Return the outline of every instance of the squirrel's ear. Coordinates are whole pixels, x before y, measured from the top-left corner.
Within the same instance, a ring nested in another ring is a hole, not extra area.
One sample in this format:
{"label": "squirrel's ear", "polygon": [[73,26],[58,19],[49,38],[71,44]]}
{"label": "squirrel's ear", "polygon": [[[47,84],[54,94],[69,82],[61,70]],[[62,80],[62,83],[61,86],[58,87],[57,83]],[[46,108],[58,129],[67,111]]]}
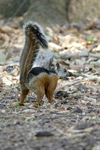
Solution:
{"label": "squirrel's ear", "polygon": [[55,67],[53,65],[50,69],[51,71],[55,71]]}
{"label": "squirrel's ear", "polygon": [[60,68],[60,67],[59,63],[57,63],[56,65],[58,72]]}

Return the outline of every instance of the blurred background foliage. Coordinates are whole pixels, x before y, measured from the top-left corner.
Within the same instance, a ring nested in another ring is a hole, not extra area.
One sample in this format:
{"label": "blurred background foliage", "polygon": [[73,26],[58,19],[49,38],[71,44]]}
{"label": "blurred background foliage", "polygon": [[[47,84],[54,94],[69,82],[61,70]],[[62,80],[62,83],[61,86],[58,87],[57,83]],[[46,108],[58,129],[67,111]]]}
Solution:
{"label": "blurred background foliage", "polygon": [[61,25],[67,22],[77,22],[82,20],[82,21],[88,18],[94,19],[96,16],[96,18],[100,18],[100,4],[98,0],[59,0],[0,0],[0,15],[2,15],[6,19],[15,17],[16,16],[24,16],[24,22],[28,21],[29,20],[37,21],[38,22],[43,26],[55,24],[57,24]]}

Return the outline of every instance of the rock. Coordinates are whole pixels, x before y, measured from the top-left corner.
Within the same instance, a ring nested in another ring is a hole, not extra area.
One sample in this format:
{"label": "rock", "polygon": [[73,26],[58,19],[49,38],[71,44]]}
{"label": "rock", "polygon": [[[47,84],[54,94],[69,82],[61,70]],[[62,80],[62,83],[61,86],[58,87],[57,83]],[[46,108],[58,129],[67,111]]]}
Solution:
{"label": "rock", "polygon": [[79,0],[72,0],[69,2],[68,13],[68,18],[69,22],[77,22],[83,20],[85,20],[87,17],[93,19],[97,17],[98,18],[100,18],[100,11],[98,11],[100,8],[100,3],[98,3],[98,0],[94,0],[90,1],[92,0],[86,0],[88,1],[84,0],[80,1],[82,0],[77,1]]}
{"label": "rock", "polygon": [[[56,92],[57,91],[54,92],[55,98],[59,98],[60,99],[68,97],[68,93],[65,91],[60,91]],[[66,102],[67,104],[67,101]],[[64,103],[65,103],[65,102],[64,101]]]}
{"label": "rock", "polygon": [[67,4],[66,6],[67,1],[70,1],[68,0],[48,0],[42,1],[42,2],[41,4],[41,0],[31,0],[31,3],[30,8],[29,8],[25,17],[25,20],[23,21],[27,22],[29,20],[34,20],[44,27],[48,25],[49,26],[59,24],[63,25],[61,24],[67,23],[66,14],[66,10]]}
{"label": "rock", "polygon": [[76,127],[76,129],[80,130],[88,128],[92,126],[92,123],[81,123],[83,124],[78,124]]}
{"label": "rock", "polygon": [[73,112],[74,113],[82,113],[82,110],[81,109],[77,107]]}
{"label": "rock", "polygon": [[[25,12],[26,12],[30,4],[30,1],[24,1],[23,3],[23,0],[17,0],[19,1],[11,0],[8,0],[4,1],[0,1],[0,14],[4,16],[5,17],[11,17],[15,15],[21,15]],[[19,7],[20,7],[22,8],[20,10]],[[20,6],[23,6],[24,4],[24,7],[22,7]]]}
{"label": "rock", "polygon": [[39,137],[44,137],[47,136],[45,137],[54,136],[50,131],[46,130],[39,130],[41,131],[37,131],[36,136]]}
{"label": "rock", "polygon": [[83,93],[86,93],[87,91],[87,90],[86,86],[80,83],[77,89]]}

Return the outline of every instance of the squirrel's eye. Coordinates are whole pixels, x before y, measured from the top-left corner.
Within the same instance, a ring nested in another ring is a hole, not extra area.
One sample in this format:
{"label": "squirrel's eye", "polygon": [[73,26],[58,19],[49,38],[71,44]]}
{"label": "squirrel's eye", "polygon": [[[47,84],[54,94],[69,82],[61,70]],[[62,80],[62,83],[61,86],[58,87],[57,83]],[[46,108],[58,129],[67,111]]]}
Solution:
{"label": "squirrel's eye", "polygon": [[65,70],[64,68],[64,72],[67,72],[66,68]]}

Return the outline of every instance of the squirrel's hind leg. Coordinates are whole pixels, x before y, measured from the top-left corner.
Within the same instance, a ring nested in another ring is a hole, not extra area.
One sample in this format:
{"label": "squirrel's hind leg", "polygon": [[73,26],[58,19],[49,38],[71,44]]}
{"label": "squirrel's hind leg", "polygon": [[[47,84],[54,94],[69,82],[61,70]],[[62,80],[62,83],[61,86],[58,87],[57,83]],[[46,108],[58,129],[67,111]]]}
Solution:
{"label": "squirrel's hind leg", "polygon": [[52,103],[53,92],[55,91],[52,90],[46,90],[45,94],[50,103]]}
{"label": "squirrel's hind leg", "polygon": [[44,96],[44,93],[40,91],[39,90],[37,94],[36,92],[37,96],[37,100],[36,101],[40,104],[41,101]]}
{"label": "squirrel's hind leg", "polygon": [[23,85],[21,83],[20,88],[21,93],[20,96],[20,104],[23,104],[24,103],[24,99],[25,99],[29,91],[29,89],[28,89]]}
{"label": "squirrel's hind leg", "polygon": [[45,94],[48,99],[50,103],[52,103],[52,99],[54,91],[56,88],[58,79],[57,75],[53,74],[50,76],[50,81],[48,86],[45,91]]}
{"label": "squirrel's hind leg", "polygon": [[47,89],[45,90],[45,94],[50,103],[52,103],[52,99],[54,91],[57,85],[57,82],[53,83],[55,82],[51,82]]}
{"label": "squirrel's hind leg", "polygon": [[45,94],[44,86],[42,82],[38,80],[36,81],[31,82],[31,84],[29,84],[29,86],[30,90],[34,92],[37,96],[37,100],[36,101],[40,104],[41,101]]}

